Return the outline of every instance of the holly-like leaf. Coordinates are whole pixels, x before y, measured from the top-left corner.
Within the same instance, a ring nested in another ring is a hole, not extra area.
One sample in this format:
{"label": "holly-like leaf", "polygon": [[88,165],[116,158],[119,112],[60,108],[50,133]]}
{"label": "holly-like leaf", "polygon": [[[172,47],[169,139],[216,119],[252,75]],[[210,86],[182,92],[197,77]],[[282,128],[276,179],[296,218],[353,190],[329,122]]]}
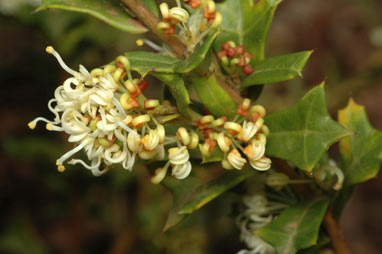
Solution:
{"label": "holly-like leaf", "polygon": [[298,167],[307,171],[311,171],[315,165],[320,159],[323,153],[334,143],[338,140],[353,133],[332,120],[327,110],[326,99],[324,88],[324,83],[314,88],[310,91],[295,105],[283,111],[272,114],[266,117],[266,123],[270,130],[270,134],[268,138],[266,150],[267,155],[284,159],[290,161]]}
{"label": "holly-like leaf", "polygon": [[313,51],[305,51],[301,52],[269,58],[255,65],[252,74],[243,80],[242,86],[243,88],[248,87],[254,85],[259,85],[280,82],[292,79],[298,76],[302,76],[302,70]]}
{"label": "holly-like leaf", "polygon": [[207,37],[204,41],[202,45],[199,45],[191,55],[185,60],[178,63],[175,67],[175,72],[182,73],[190,72],[192,70],[202,63],[202,62],[205,58],[218,34],[221,33],[218,31],[212,31]]}
{"label": "holly-like leaf", "polygon": [[173,194],[173,205],[166,223],[164,230],[166,230],[180,222],[187,214],[191,214],[239,183],[251,176],[255,174],[255,171],[250,169],[244,169],[241,171],[229,171],[222,169],[220,166],[212,165],[208,167],[194,166],[191,175],[183,180],[179,180],[172,177],[168,177],[163,181],[163,185]]}
{"label": "holly-like leaf", "polygon": [[236,42],[237,44],[245,46],[246,50],[254,55],[254,61],[257,62],[264,59],[265,40],[273,17],[274,12],[277,6],[282,0],[260,0],[256,1],[252,0],[227,0],[217,4],[217,10],[222,13],[224,18],[221,26],[223,33],[219,35],[216,41],[215,46],[216,50],[220,50],[220,46],[224,41],[232,40]]}
{"label": "holly-like leaf", "polygon": [[166,84],[169,89],[171,93],[171,94],[176,101],[177,107],[180,113],[184,115],[186,117],[190,119],[197,119],[199,118],[198,114],[194,112],[189,108],[189,104],[191,103],[189,96],[189,94],[182,77],[180,74],[172,74],[166,73],[152,72],[151,75],[159,79]]}
{"label": "holly-like leaf", "polygon": [[319,230],[321,224],[329,203],[329,200],[315,200],[313,201],[303,202],[289,207],[284,211],[274,220],[256,232],[256,234],[276,248],[278,254],[293,254],[302,249],[307,248],[317,243],[317,241]]}
{"label": "holly-like leaf", "polygon": [[225,116],[232,117],[236,114],[237,110],[237,106],[230,95],[221,87],[217,78],[214,73],[207,77],[201,77],[196,74],[191,76],[190,81],[195,89],[201,101],[208,110],[214,115],[218,117]]}
{"label": "holly-like leaf", "polygon": [[128,15],[125,10],[122,6],[120,1],[116,0],[104,1],[106,0],[43,0],[41,6],[36,10],[39,11],[44,10],[52,8],[60,9],[77,12],[85,13],[97,18],[116,28],[133,34],[144,33],[148,31],[146,27]]}
{"label": "holly-like leaf", "polygon": [[382,157],[382,132],[377,130],[372,127],[368,120],[366,112],[363,106],[356,104],[351,98],[346,108],[339,110],[338,117],[338,122],[345,127],[353,131],[355,135],[340,140],[341,167],[344,172],[345,177],[345,181],[344,185],[354,185],[365,181],[376,176],[380,169]]}

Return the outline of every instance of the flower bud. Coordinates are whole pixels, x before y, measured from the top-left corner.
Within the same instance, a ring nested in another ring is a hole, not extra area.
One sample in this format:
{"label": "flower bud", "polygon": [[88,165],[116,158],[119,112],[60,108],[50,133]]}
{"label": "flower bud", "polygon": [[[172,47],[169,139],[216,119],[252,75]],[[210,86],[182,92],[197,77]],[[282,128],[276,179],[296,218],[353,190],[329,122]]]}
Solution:
{"label": "flower bud", "polygon": [[217,140],[217,142],[219,146],[219,147],[222,151],[226,153],[227,152],[228,152],[232,143],[232,142],[227,136],[226,138],[223,132],[222,132],[218,135]]}
{"label": "flower bud", "polygon": [[188,132],[184,127],[180,127],[177,131],[176,135],[181,142],[186,146],[190,144],[191,140],[190,136]]}
{"label": "flower bud", "polygon": [[170,18],[169,13],[170,13],[169,8],[167,3],[161,3],[159,6],[161,14],[162,14],[163,19],[168,20]]}
{"label": "flower bud", "polygon": [[141,115],[134,118],[132,122],[133,126],[139,128],[146,124],[146,123],[150,121],[150,116],[146,114],[145,115]]}
{"label": "flower bud", "polygon": [[221,163],[223,168],[229,170],[231,170],[235,168],[230,164],[228,160],[225,159],[221,161],[223,162]]}
{"label": "flower bud", "polygon": [[244,159],[238,151],[237,149],[233,149],[228,155],[227,158],[228,162],[236,169],[241,170],[244,165],[245,165],[246,161],[246,159]]}
{"label": "flower bud", "polygon": [[210,124],[214,119],[215,118],[211,115],[206,115],[200,118],[200,123],[203,125]]}
{"label": "flower bud", "polygon": [[184,9],[180,7],[174,7],[170,9],[169,14],[170,17],[173,22],[173,23],[184,22],[182,23],[187,23],[189,16],[188,12]]}
{"label": "flower bud", "polygon": [[152,110],[156,107],[159,106],[159,100],[149,99],[148,99],[144,101],[144,106],[145,110]]}
{"label": "flower bud", "polygon": [[218,127],[222,128],[227,120],[227,117],[221,117],[217,119],[212,122],[211,125],[214,127]]}
{"label": "flower bud", "polygon": [[169,167],[164,167],[162,168],[157,168],[154,173],[154,174],[151,178],[151,182],[154,184],[158,184],[165,178],[168,168]]}
{"label": "flower bud", "polygon": [[122,65],[125,69],[126,71],[130,71],[130,63],[127,57],[121,55],[116,58],[116,64],[119,69],[121,67],[118,65]]}
{"label": "flower bud", "polygon": [[224,129],[226,129],[231,135],[235,136],[236,134],[241,132],[242,128],[242,126],[234,122],[226,122],[224,125]]}
{"label": "flower bud", "polygon": [[278,173],[278,172],[276,173],[272,173],[267,176],[266,183],[269,186],[277,190],[281,190],[283,187],[289,183],[289,177],[286,175],[282,173]]}
{"label": "flower bud", "polygon": [[191,140],[188,146],[189,149],[196,149],[198,147],[199,141],[199,136],[196,132],[192,131],[191,136]]}

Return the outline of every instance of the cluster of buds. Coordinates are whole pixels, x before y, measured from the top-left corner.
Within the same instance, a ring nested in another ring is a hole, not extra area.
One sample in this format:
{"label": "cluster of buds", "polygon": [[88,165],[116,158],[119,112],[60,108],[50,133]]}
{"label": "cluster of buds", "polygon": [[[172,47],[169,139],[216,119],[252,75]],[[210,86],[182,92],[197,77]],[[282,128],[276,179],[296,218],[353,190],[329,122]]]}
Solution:
{"label": "cluster of buds", "polygon": [[198,129],[202,132],[205,139],[204,143],[200,145],[200,150],[203,156],[209,157],[215,149],[219,149],[226,155],[222,162],[223,169],[242,169],[247,161],[243,156],[244,154],[249,161],[250,165],[255,169],[262,171],[268,170],[271,166],[271,160],[264,156],[267,136],[269,133],[269,129],[264,123],[264,119],[266,112],[264,107],[260,105],[253,105],[252,108],[250,99],[245,98],[239,108],[236,116],[231,122],[225,117],[221,117],[216,119],[211,115],[205,115],[197,121]]}
{"label": "cluster of buds", "polygon": [[177,6],[170,8],[167,3],[160,4],[160,10],[162,17],[162,21],[157,24],[157,29],[167,34],[177,34],[176,36],[187,46],[188,54],[192,53],[194,49],[205,36],[220,25],[222,21],[222,15],[216,9],[214,0],[206,0],[202,1],[198,0],[190,0],[186,1],[192,8],[197,9],[191,16],[188,11],[182,7],[180,0],[177,0]]}
{"label": "cluster of buds", "polygon": [[253,69],[250,63],[253,57],[251,53],[245,51],[244,46],[236,46],[235,42],[231,41],[226,41],[221,46],[221,50],[217,54],[226,72],[233,76],[238,76],[242,73],[246,75],[250,75],[253,71]]}
{"label": "cluster of buds", "polygon": [[273,220],[274,216],[287,207],[287,205],[283,203],[269,201],[263,193],[257,193],[257,192],[251,195],[244,196],[242,201],[243,205],[240,213],[236,219],[237,226],[240,228],[240,237],[241,241],[245,242],[248,248],[249,249],[244,249],[238,252],[238,254],[275,254],[277,250],[254,233],[269,223]]}
{"label": "cluster of buds", "polygon": [[[71,159],[68,164],[81,164],[95,175],[100,175],[106,172],[114,165],[119,164],[126,170],[132,170],[137,156],[144,160],[163,160],[166,156],[164,145],[167,139],[164,126],[156,118],[160,112],[169,112],[165,105],[160,105],[158,100],[146,99],[142,92],[147,87],[148,83],[142,79],[132,79],[129,60],[123,56],[117,57],[114,65],[107,65],[102,68],[97,68],[89,72],[82,65],[79,72],[68,67],[57,52],[51,47],[47,47],[46,51],[56,57],[62,68],[73,76],[69,78],[55,90],[55,97],[49,101],[48,107],[55,116],[53,121],[40,117],[33,120],[28,125],[31,129],[35,128],[37,122],[41,121],[46,122],[46,128],[51,131],[57,131],[64,132],[69,135],[68,141],[74,144],[74,148],[63,155],[57,161],[58,171],[65,171],[64,162],[83,149],[90,163],[88,163],[80,159]],[[184,178],[190,173],[191,167],[188,161],[188,152],[181,148],[178,150],[168,150],[170,161],[175,166],[174,173],[177,178]],[[179,167],[187,165],[185,169]]]}

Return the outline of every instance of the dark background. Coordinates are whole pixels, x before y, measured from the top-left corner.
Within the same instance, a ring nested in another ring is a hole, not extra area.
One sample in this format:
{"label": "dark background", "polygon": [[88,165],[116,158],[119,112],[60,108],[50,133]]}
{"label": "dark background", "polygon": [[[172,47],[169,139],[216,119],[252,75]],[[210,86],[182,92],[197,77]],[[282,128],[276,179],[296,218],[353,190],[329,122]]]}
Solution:
{"label": "dark background", "polygon": [[[109,62],[117,55],[135,48],[135,40],[139,37],[126,34],[107,26],[99,21],[81,14],[53,10],[32,14],[33,7],[22,6],[13,12],[6,11],[4,5],[22,1],[0,0],[0,127],[0,253],[234,253],[244,246],[239,241],[239,232],[235,226],[231,205],[238,197],[233,193],[227,193],[167,233],[161,231],[171,204],[171,197],[163,187],[150,184],[148,171],[143,167],[137,167],[132,174],[119,168],[102,177],[93,177],[90,172],[79,167],[69,167],[66,173],[56,172],[55,159],[70,147],[65,141],[65,134],[47,132],[41,124],[33,132],[27,128],[27,123],[38,116],[51,117],[46,106],[56,87],[69,76],[60,67],[53,57],[45,53],[45,46],[52,45],[58,50],[69,66],[76,69],[79,63],[91,69]],[[295,103],[309,89],[325,80],[330,113],[336,118],[337,110],[345,106],[350,95],[358,103],[365,106],[372,124],[378,129],[382,129],[382,0],[286,0],[279,6],[268,38],[267,57],[310,49],[315,50],[304,72],[304,78],[266,87],[259,101],[271,112],[281,110]],[[340,221],[347,240],[354,253],[371,254],[382,254],[382,227],[381,176],[357,187]],[[153,82],[151,94],[161,85]]]}

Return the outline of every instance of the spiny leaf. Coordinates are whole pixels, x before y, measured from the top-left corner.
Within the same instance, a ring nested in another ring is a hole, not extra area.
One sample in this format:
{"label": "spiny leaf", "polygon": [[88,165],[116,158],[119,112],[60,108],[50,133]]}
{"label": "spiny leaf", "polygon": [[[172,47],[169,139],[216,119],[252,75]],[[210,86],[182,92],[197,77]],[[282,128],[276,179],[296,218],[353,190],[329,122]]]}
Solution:
{"label": "spiny leaf", "polygon": [[289,207],[284,211],[274,220],[256,232],[261,238],[268,242],[276,248],[278,254],[294,254],[300,249],[307,248],[317,243],[317,241],[319,230],[321,224],[329,203],[327,200],[315,200],[313,201],[303,202]]}
{"label": "spiny leaf", "polygon": [[232,40],[236,42],[237,44],[245,46],[246,50],[254,55],[254,61],[257,62],[264,59],[265,40],[273,17],[274,12],[277,6],[282,0],[261,0],[257,1],[251,0],[227,0],[217,4],[217,10],[222,13],[224,18],[221,26],[223,33],[217,37],[215,45],[215,50],[220,50],[220,46],[224,41]]}
{"label": "spiny leaf", "polygon": [[210,76],[206,77],[202,77],[195,74],[191,76],[190,81],[195,89],[201,101],[208,110],[214,115],[218,117],[225,116],[229,117],[233,117],[236,113],[237,107],[235,103],[230,96],[220,85],[216,76],[213,72]]}
{"label": "spiny leaf", "polygon": [[186,215],[194,212],[206,204],[255,173],[255,171],[250,169],[239,171],[228,171],[223,169],[215,164],[207,167],[193,166],[192,174],[183,180],[178,180],[171,177],[166,178],[163,182],[164,186],[169,189],[173,196],[173,205],[166,223],[164,230],[167,230],[181,221]]}
{"label": "spiny leaf", "polygon": [[267,155],[284,159],[290,161],[298,167],[307,171],[311,171],[316,163],[319,161],[323,153],[336,141],[352,133],[344,128],[336,122],[332,120],[327,110],[325,93],[324,88],[324,83],[314,88],[310,91],[295,105],[283,111],[272,114],[266,117],[266,123],[271,131],[268,139],[266,151]]}
{"label": "spiny leaf", "polygon": [[292,79],[298,76],[302,76],[301,72],[307,61],[309,57],[313,51],[304,51],[301,52],[269,58],[255,65],[252,74],[245,79],[242,84],[243,88],[254,85],[266,84],[280,82]]}
{"label": "spiny leaf", "polygon": [[148,31],[147,28],[137,21],[129,16],[121,5],[119,0],[114,0],[108,1],[102,0],[43,0],[41,6],[36,10],[38,11],[45,10],[51,8],[61,9],[71,11],[79,12],[88,14],[97,18],[116,28],[133,34],[144,33]]}
{"label": "spiny leaf", "polygon": [[363,106],[356,104],[354,100],[350,99],[347,107],[339,111],[338,118],[339,123],[345,127],[355,132],[355,135],[341,139],[340,142],[341,167],[344,172],[345,178],[345,185],[352,185],[366,181],[371,178],[375,177],[379,171],[381,165],[382,155],[382,132],[375,129],[370,125],[366,112]]}

